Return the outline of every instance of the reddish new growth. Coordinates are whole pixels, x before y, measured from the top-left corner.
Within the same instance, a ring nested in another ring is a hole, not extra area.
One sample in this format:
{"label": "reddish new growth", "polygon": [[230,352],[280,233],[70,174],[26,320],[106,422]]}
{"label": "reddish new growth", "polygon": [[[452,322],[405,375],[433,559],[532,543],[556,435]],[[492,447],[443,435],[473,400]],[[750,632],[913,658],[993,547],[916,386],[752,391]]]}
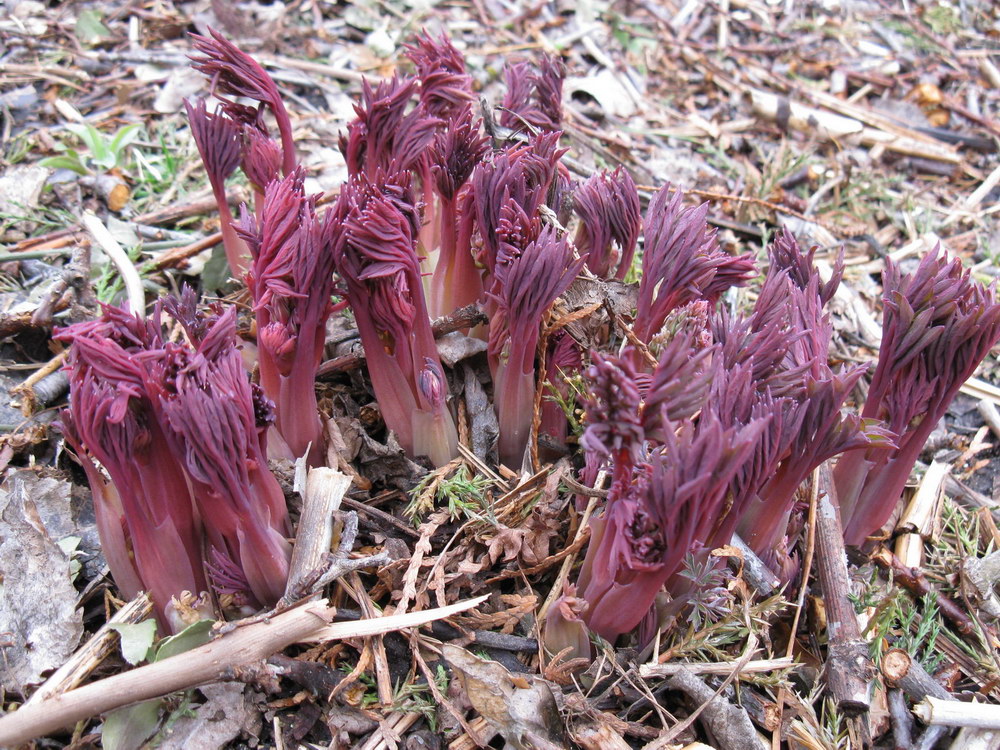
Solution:
{"label": "reddish new growth", "polygon": [[493,282],[493,275],[504,246],[523,247],[537,235],[540,224],[537,217],[539,208],[547,203],[547,198],[556,178],[558,160],[566,151],[558,147],[560,133],[551,133],[530,139],[526,144],[495,154],[491,160],[485,160],[476,167],[471,178],[474,216],[482,246],[477,259],[486,268],[484,285],[488,292]]}
{"label": "reddish new growth", "polygon": [[[107,307],[98,321],[77,324],[56,334],[59,339],[72,344],[68,364],[71,381],[71,403],[63,418],[67,437],[81,458],[94,494],[99,530],[113,576],[128,596],[144,588],[152,594],[161,622],[172,630],[182,626],[171,601],[186,591],[195,594],[207,591],[209,581],[235,604],[273,605],[283,592],[289,556],[287,519],[283,494],[267,468],[264,432],[271,416],[266,401],[254,394],[235,344],[235,308],[210,319],[196,313],[193,293],[187,291],[180,302],[167,301],[147,323],[117,308]],[[184,325],[188,343],[168,342],[160,323],[163,308]],[[103,467],[111,481],[106,481],[97,466]]]}
{"label": "reddish new growth", "polygon": [[646,216],[642,268],[634,330],[639,339],[646,343],[661,329],[669,313],[693,300],[703,299],[713,305],[728,288],[744,284],[754,275],[755,269],[751,255],[732,257],[719,249],[715,230],[709,230],[706,222],[707,203],[696,207],[683,207],[683,193],[671,190],[669,185],[661,189],[650,202]]}
{"label": "reddish new growth", "polygon": [[[221,227],[228,263],[234,276],[241,278],[247,267],[247,249],[236,233],[225,190],[225,181],[240,165],[254,189],[255,207],[261,208],[266,187],[272,181],[279,178],[282,170],[287,174],[294,169],[296,161],[290,121],[276,84],[260,65],[213,29],[210,38],[192,35],[195,47],[204,56],[191,58],[195,68],[210,78],[213,94],[249,98],[259,103],[254,108],[220,96],[221,111],[210,115],[203,100],[194,105],[185,101],[192,131],[208,175],[220,211]],[[280,147],[269,135],[263,108],[271,109],[277,123],[281,139]]]}
{"label": "reddish new growth", "polygon": [[574,208],[580,219],[575,241],[578,251],[587,255],[587,266],[597,277],[623,279],[631,266],[641,227],[641,218],[638,192],[629,173],[620,167],[613,172],[601,171],[585,181],[573,194]]}
{"label": "reddish new growth", "polygon": [[[671,420],[669,416],[684,417],[691,409],[676,398],[652,398],[640,404],[640,389],[626,356],[619,359],[595,356],[595,365],[586,373],[594,400],[588,408],[588,428],[583,441],[586,450],[611,462],[614,477],[603,512],[592,521],[593,533],[578,584],[579,595],[590,605],[583,617],[591,630],[610,640],[633,629],[645,617],[657,592],[679,569],[685,555],[704,546],[722,514],[729,484],[752,450],[768,420],[750,419],[746,424],[727,428],[706,401],[697,422]],[[704,397],[708,381],[720,375],[720,368],[711,366],[706,354],[692,370],[695,391]]]}
{"label": "reddish new growth", "polygon": [[474,122],[470,107],[455,115],[446,131],[437,134],[429,154],[430,176],[437,199],[437,210],[424,232],[424,236],[437,237],[438,252],[434,267],[429,304],[433,316],[445,315],[482,297],[483,289],[480,272],[475,264],[472,251],[472,238],[474,230],[471,191],[467,184],[475,166],[484,158],[488,148],[488,139],[480,134],[478,123]]}
{"label": "reddish new growth", "polygon": [[414,43],[406,46],[405,54],[417,68],[420,106],[431,116],[449,122],[458,120],[475,99],[472,89],[472,79],[466,71],[465,60],[445,34],[435,39],[425,30]]}
{"label": "reddish new growth", "polygon": [[419,107],[411,108],[410,104],[417,90],[417,79],[396,77],[378,83],[374,89],[366,79],[363,83],[361,103],[355,105],[356,118],[348,126],[346,136],[340,137],[340,147],[352,176],[363,174],[370,179],[380,172],[408,171],[418,166],[443,120],[429,115]]}
{"label": "reddish new growth", "polygon": [[57,339],[72,344],[66,366],[71,382],[70,404],[62,414],[63,432],[83,465],[93,494],[95,513],[102,548],[116,582],[123,595],[130,598],[143,589],[151,594],[161,623],[173,630],[183,626],[171,602],[185,591],[197,594],[208,589],[201,546],[202,530],[187,487],[182,460],[171,451],[158,415],[158,405],[147,393],[145,372],[136,355],[162,344],[156,322],[140,320],[121,309],[108,307],[100,320],[77,324],[56,334]]}
{"label": "reddish new growth", "polygon": [[768,442],[763,447],[768,460],[761,453],[755,480],[742,486],[736,495],[738,503],[746,503],[736,528],[755,552],[766,557],[780,544],[792,511],[796,490],[822,462],[841,453],[889,441],[893,437],[878,424],[841,411],[843,404],[865,371],[865,366],[846,367],[834,373],[827,359],[833,328],[822,306],[835,294],[843,264],[839,261],[830,281],[822,284],[812,261],[813,251],[803,254],[791,234],[782,230],[768,249],[770,260],[769,270],[749,321],[749,335],[743,339],[743,352],[737,357],[752,374],[756,400],[775,398],[768,408],[774,413]]}
{"label": "reddish new growth", "polygon": [[582,268],[583,260],[573,261],[571,249],[565,239],[557,239],[554,228],[546,227],[522,250],[512,247],[506,249],[495,269],[495,282],[490,297],[497,307],[490,326],[489,351],[494,377],[495,405],[500,425],[499,453],[501,461],[510,467],[519,468],[528,441],[534,406],[535,372],[534,360],[543,316],[558,296],[564,292]]}
{"label": "reddish new growth", "polygon": [[883,278],[884,322],[879,358],[862,414],[866,418],[883,420],[898,437],[895,445],[883,444],[844,455],[834,470],[847,544],[859,544],[888,520],[924,444],[958,392],[1000,338],[1000,305],[996,301],[993,289],[974,281],[959,259],[950,259],[936,247],[913,273],[903,276],[896,264],[888,260]]}
{"label": "reddish new growth", "polygon": [[282,147],[282,168],[286,174],[295,168],[296,161],[291,122],[279,91],[274,81],[254,59],[230,42],[218,31],[210,29],[210,37],[191,34],[195,49],[201,53],[201,57],[191,56],[192,66],[211,80],[212,93],[235,97],[245,97],[259,102],[256,109],[222,98],[223,109],[230,118],[244,127],[253,127],[264,131],[262,106],[269,108],[274,116],[279,130]]}
{"label": "reddish new growth", "polygon": [[200,100],[195,105],[185,102],[192,134],[202,159],[220,214],[220,227],[228,263],[234,275],[241,276],[246,268],[247,248],[237,235],[233,225],[233,217],[226,194],[225,182],[240,164],[241,156],[240,127],[224,114],[208,113],[204,101]]}
{"label": "reddish new growth", "polygon": [[387,175],[378,172],[371,181],[361,173],[343,188],[334,211],[338,228],[335,244],[335,264],[344,284],[344,294],[353,311],[366,353],[368,370],[386,425],[395,432],[402,446],[411,455],[427,455],[437,467],[453,459],[457,450],[457,433],[446,403],[447,388],[431,328],[422,289],[416,239],[420,224],[406,172]]}
{"label": "reddish new growth", "polygon": [[273,418],[271,404],[257,394],[248,379],[236,342],[234,306],[214,319],[205,321],[196,313],[193,293],[179,303],[169,299],[165,307],[185,328],[190,344],[165,343],[163,350],[139,355],[149,374],[148,390],[160,405],[168,441],[177,456],[183,456],[183,464],[208,541],[208,562],[210,577],[218,590],[257,606],[273,605],[282,596],[287,578],[291,547],[286,538],[290,533],[284,496],[267,463],[266,431]]}
{"label": "reddish new growth", "polygon": [[321,427],[314,385],[316,371],[322,358],[327,321],[333,310],[334,233],[339,230],[332,213],[319,220],[315,208],[316,196],[305,196],[301,170],[295,170],[283,179],[269,184],[258,220],[246,213],[240,230],[250,246],[253,259],[247,282],[254,301],[257,329],[260,381],[265,393],[277,406],[277,429],[294,458],[308,454],[313,464],[321,458]]}
{"label": "reddish new growth", "polygon": [[562,93],[565,68],[558,59],[544,55],[538,68],[531,62],[519,62],[505,68],[504,75],[507,91],[503,100],[500,121],[502,126],[518,132],[533,134],[556,131],[560,129],[562,118]]}

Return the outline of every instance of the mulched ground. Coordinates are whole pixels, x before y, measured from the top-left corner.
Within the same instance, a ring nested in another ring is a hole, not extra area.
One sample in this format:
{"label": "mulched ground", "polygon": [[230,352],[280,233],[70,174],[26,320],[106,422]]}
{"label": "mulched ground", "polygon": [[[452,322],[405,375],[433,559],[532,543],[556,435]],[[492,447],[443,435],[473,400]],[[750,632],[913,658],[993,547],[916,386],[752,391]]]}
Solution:
{"label": "mulched ground", "polygon": [[[877,349],[880,277],[886,255],[907,267],[939,242],[987,281],[1000,273],[998,138],[1000,134],[1000,9],[991,2],[715,2],[444,3],[370,2],[232,3],[216,2],[9,3],[0,21],[0,385],[11,397],[0,401],[0,460],[7,469],[0,518],[0,625],[6,710],[71,656],[121,606],[99,550],[86,482],[52,425],[67,396],[52,328],[94,315],[95,299],[115,299],[117,275],[78,222],[84,211],[98,213],[121,244],[136,249],[150,298],[194,281],[206,296],[246,302],[226,275],[215,209],[183,112],[183,98],[207,93],[207,83],[187,66],[188,32],[217,27],[261,61],[283,88],[311,192],[335,191],[347,174],[337,143],[365,77],[380,78],[408,68],[401,47],[423,28],[450,33],[487,103],[501,100],[503,64],[549,52],[566,64],[563,141],[576,177],[623,164],[646,196],[666,181],[681,185],[692,200],[705,200],[726,250],[759,254],[778,227],[787,226],[826,263],[844,247],[848,273],[832,308],[837,361],[868,361]],[[328,590],[334,604],[361,617],[404,599],[412,612],[488,593],[479,608],[420,631],[290,648],[253,676],[176,695],[160,705],[160,747],[503,747],[668,748],[700,741],[731,748],[744,719],[763,743],[814,748],[900,745],[906,712],[891,709],[888,680],[878,679],[869,714],[850,721],[824,696],[825,612],[814,581],[805,570],[787,590],[754,594],[742,572],[701,571],[706,585],[692,607],[645,652],[606,646],[593,664],[554,661],[539,647],[536,618],[582,555],[587,535],[571,501],[576,454],[517,477],[498,469],[487,445],[476,443],[490,411],[486,393],[465,390],[463,458],[434,473],[391,450],[356,354],[352,322],[340,318],[332,325],[320,381],[321,404],[339,437],[339,468],[354,479],[343,508],[359,513],[355,556],[390,549],[394,562],[341,579]],[[1000,403],[998,362],[991,356],[933,436],[914,475],[914,487],[937,476],[933,510],[918,530],[885,541],[903,563],[882,554],[851,559],[852,593],[876,665],[891,647],[904,648],[958,699],[997,702],[1000,671],[991,621],[1000,608],[970,577],[968,564],[998,545],[996,439],[982,418]],[[98,718],[39,741],[38,746],[101,747],[102,720]],[[114,642],[86,679],[120,673],[128,666]],[[470,384],[485,367],[485,356],[458,351],[456,372]],[[582,293],[554,313],[569,314],[599,299]],[[948,746],[954,730],[922,738]],[[52,579],[68,565],[74,578]],[[20,562],[38,554],[38,568]],[[690,672],[669,671],[683,660]]]}

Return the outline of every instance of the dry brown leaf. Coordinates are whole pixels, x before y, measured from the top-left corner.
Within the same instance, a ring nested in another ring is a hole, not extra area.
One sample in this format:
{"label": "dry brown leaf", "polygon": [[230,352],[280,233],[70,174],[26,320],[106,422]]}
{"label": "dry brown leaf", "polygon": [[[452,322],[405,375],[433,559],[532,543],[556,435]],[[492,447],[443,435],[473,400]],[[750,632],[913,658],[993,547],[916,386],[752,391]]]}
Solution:
{"label": "dry brown leaf", "polygon": [[518,675],[517,679],[501,664],[474,656],[465,649],[446,643],[442,648],[442,655],[456,671],[473,708],[485,719],[517,750],[557,750],[568,746],[554,694],[547,681],[532,675]]}

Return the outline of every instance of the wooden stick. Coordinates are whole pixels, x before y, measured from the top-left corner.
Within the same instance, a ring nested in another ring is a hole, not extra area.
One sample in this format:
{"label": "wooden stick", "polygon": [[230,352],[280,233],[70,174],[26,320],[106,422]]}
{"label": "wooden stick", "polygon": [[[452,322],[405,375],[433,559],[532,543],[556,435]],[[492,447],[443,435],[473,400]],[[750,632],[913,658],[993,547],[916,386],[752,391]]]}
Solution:
{"label": "wooden stick", "polygon": [[[733,670],[733,664],[729,662],[715,662],[697,663],[684,663],[660,664],[656,663],[640,665],[639,675],[644,678],[672,676],[680,671],[685,670],[693,674],[730,674]],[[785,669],[793,669],[799,666],[792,658],[782,657],[778,658],[748,661],[739,669],[739,675],[763,673]]]}
{"label": "wooden stick", "polygon": [[294,643],[309,641],[314,642],[375,635],[425,624],[475,607],[488,597],[482,597],[426,611],[353,622],[331,622],[337,611],[326,603],[310,603],[275,616],[269,620],[242,627],[205,645],[149,665],[101,680],[22,708],[0,718],[0,746],[16,745],[113,709],[216,681],[233,678],[236,668],[265,659]]}
{"label": "wooden stick", "polygon": [[330,552],[332,539],[334,514],[340,507],[343,498],[351,483],[350,477],[328,467],[318,467],[310,469],[300,487],[298,466],[297,462],[296,487],[303,499],[303,507],[298,526],[295,545],[293,549],[285,595],[287,599],[294,601],[308,592],[303,588],[307,581],[322,564],[325,555]]}
{"label": "wooden stick", "polygon": [[933,510],[938,501],[944,480],[950,469],[949,464],[936,461],[932,461],[924,475],[916,492],[906,507],[897,525],[897,530],[906,533],[916,533],[924,535],[928,533]]}
{"label": "wooden stick", "polygon": [[81,219],[82,223],[113,262],[122,278],[125,286],[130,311],[141,319],[145,318],[145,295],[139,274],[131,260],[98,217],[89,211],[85,211]]}
{"label": "wooden stick", "polygon": [[818,502],[816,529],[818,577],[823,594],[827,617],[828,653],[825,671],[828,691],[839,709],[849,716],[857,716],[870,710],[869,683],[874,671],[868,652],[867,644],[861,635],[855,611],[848,597],[849,581],[842,529],[836,502],[836,493],[828,463],[824,463],[819,472],[820,494]]}
{"label": "wooden stick", "polygon": [[[667,734],[676,737],[679,733],[677,728],[689,725],[688,721],[699,715],[710,729],[720,747],[727,750],[760,748],[762,750],[768,746],[762,736],[756,731],[745,709],[733,704],[720,694],[721,690],[714,690],[691,672],[682,668],[666,682],[672,689],[681,691],[699,706],[688,719],[672,728]],[[735,670],[730,664],[730,679],[741,671],[741,665],[737,664]]]}
{"label": "wooden stick", "polygon": [[889,684],[898,686],[912,699],[916,701],[922,700],[928,696],[935,697],[943,700],[952,699],[950,693],[928,673],[919,662],[915,660],[904,649],[894,648],[884,654],[882,660],[882,672]]}
{"label": "wooden stick", "polygon": [[913,708],[913,713],[925,723],[934,726],[948,726],[971,727],[986,729],[1000,729],[1000,705],[991,704],[969,703],[952,700],[945,700],[929,696]]}
{"label": "wooden stick", "polygon": [[[782,586],[782,581],[760,559],[739,535],[734,533],[730,544],[738,550],[742,556],[742,571],[744,579],[761,597],[768,597],[779,590]],[[735,558],[730,557],[730,564],[736,563]]]}
{"label": "wooden stick", "polygon": [[908,708],[906,697],[902,690],[896,689],[888,691],[888,706],[892,729],[895,748],[901,749],[913,747],[912,737],[913,733],[913,718]]}

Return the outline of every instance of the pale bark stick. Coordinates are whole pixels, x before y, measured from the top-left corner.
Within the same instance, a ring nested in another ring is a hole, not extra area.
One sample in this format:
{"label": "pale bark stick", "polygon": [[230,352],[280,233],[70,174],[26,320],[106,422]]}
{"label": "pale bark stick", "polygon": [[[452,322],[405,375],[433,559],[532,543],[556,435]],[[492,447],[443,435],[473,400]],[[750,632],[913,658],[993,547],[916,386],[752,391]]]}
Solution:
{"label": "pale bark stick", "polygon": [[906,507],[896,527],[897,531],[927,535],[929,530],[934,508],[938,503],[945,478],[951,470],[948,464],[932,460],[912,498]]}
{"label": "pale bark stick", "polygon": [[819,471],[820,491],[817,513],[817,570],[826,609],[827,620],[828,650],[825,672],[828,690],[839,710],[851,717],[867,713],[870,707],[869,683],[874,671],[868,652],[867,644],[861,636],[856,614],[848,597],[849,581],[843,536],[829,464],[824,464]]}
{"label": "pale bark stick", "polygon": [[1000,705],[962,702],[949,699],[942,699],[929,696],[915,706],[913,711],[923,722],[932,726],[948,726],[971,727],[983,729],[1000,730]]}
{"label": "pale bark stick", "polygon": [[[644,664],[639,666],[639,673],[642,678],[669,677],[682,670],[695,674],[730,674],[733,670],[733,664],[729,662],[708,662],[704,663],[691,662],[687,663],[657,664]],[[787,669],[793,669],[799,666],[792,658],[786,657],[749,661],[740,668],[738,675],[763,673]]]}
{"label": "pale bark stick", "polygon": [[314,642],[375,635],[410,627],[416,627],[475,607],[488,597],[482,597],[427,611],[352,622],[331,622],[337,610],[324,603],[310,603],[275,616],[269,620],[239,628],[205,645],[149,665],[101,680],[19,709],[0,718],[0,746],[16,745],[116,708],[232,677],[235,668],[263,660],[294,643],[309,641]]}
{"label": "pale bark stick", "polygon": [[886,652],[882,658],[882,672],[889,684],[897,686],[903,690],[912,700],[919,701],[929,696],[945,700],[953,698],[948,691],[928,673],[919,662],[915,660],[904,649],[894,648]]}
{"label": "pale bark stick", "polygon": [[340,507],[343,498],[351,483],[351,478],[333,469],[322,467],[310,468],[303,480],[297,463],[296,472],[296,489],[303,498],[303,509],[299,521],[290,564],[289,575],[284,598],[293,601],[308,593],[309,580],[321,566],[325,557],[331,550],[334,514]]}
{"label": "pale bark stick", "polygon": [[897,750],[904,750],[913,747],[912,735],[913,731],[913,717],[908,708],[906,696],[901,689],[893,689],[888,692],[888,704],[893,734],[894,745]]}
{"label": "pale bark stick", "polygon": [[953,743],[949,746],[948,750],[996,750],[1000,745],[1000,731],[969,728],[968,727],[960,730]]}
{"label": "pale bark stick", "polygon": [[[760,596],[765,597],[771,596],[781,588],[783,582],[760,559],[738,534],[734,534],[730,544],[742,554],[742,569],[743,577]],[[730,557],[730,563],[735,565],[734,558]]]}
{"label": "pale bark stick", "polygon": [[[745,709],[735,705],[703,682],[700,678],[686,670],[680,670],[666,682],[673,689],[682,691],[700,707],[693,715],[698,715],[708,725],[722,750],[749,750],[753,748],[767,748],[767,743],[754,727]],[[676,726],[670,732],[676,732]]]}

